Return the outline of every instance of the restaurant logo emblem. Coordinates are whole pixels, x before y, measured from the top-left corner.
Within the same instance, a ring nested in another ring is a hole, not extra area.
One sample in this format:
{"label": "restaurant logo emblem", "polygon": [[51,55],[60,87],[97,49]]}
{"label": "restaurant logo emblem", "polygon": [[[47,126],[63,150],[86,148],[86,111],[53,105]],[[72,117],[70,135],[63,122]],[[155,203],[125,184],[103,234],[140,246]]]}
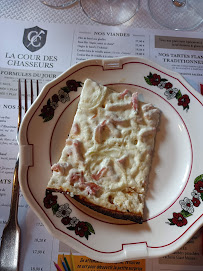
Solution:
{"label": "restaurant logo emblem", "polygon": [[44,46],[46,42],[47,30],[42,29],[37,26],[34,27],[25,29],[24,31],[23,42],[24,45],[29,51],[34,52],[40,49]]}

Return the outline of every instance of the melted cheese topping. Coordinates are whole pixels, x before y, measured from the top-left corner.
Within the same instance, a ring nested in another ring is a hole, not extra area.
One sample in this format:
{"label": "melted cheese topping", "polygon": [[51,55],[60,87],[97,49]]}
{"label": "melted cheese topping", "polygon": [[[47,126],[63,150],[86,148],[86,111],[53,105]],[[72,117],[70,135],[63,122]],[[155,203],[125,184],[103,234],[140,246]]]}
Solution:
{"label": "melted cheese topping", "polygon": [[108,209],[124,212],[132,212],[136,214],[143,214],[144,198],[146,187],[146,183],[149,173],[154,145],[156,130],[159,120],[160,111],[151,104],[148,104],[138,101],[138,93],[131,94],[127,89],[120,93],[116,92],[89,79],[87,79],[84,84],[77,110],[70,133],[60,159],[58,163],[52,166],[53,174],[48,184],[48,188],[53,188],[68,192],[72,195],[81,195],[87,198],[89,202]]}

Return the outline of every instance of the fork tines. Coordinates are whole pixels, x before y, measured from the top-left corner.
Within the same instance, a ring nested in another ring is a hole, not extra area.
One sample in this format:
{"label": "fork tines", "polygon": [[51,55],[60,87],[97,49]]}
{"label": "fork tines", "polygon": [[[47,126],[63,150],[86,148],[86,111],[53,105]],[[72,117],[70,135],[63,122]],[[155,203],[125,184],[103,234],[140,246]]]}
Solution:
{"label": "fork tines", "polygon": [[[28,98],[30,95],[30,103],[32,104],[34,100],[34,94],[33,85],[33,81],[31,78],[30,83],[30,92],[28,95],[28,86],[27,86],[28,84],[26,78],[24,81],[24,96],[25,100],[24,104],[25,108],[25,113],[27,112],[28,106]],[[21,80],[19,79],[18,85],[18,89],[19,105],[19,109],[22,105],[22,100],[21,102],[22,93],[21,84]],[[37,79],[36,81],[36,96],[40,95],[39,94],[39,83]]]}

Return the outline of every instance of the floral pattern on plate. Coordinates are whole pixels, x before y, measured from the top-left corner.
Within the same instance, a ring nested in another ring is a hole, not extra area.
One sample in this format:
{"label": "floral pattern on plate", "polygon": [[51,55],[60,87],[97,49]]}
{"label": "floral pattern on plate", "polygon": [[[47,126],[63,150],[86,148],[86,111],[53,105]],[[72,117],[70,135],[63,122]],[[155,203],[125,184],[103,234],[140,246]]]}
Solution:
{"label": "floral pattern on plate", "polygon": [[62,204],[64,205],[59,205],[57,201],[58,196],[54,194],[53,195],[53,191],[47,189],[43,200],[44,206],[47,209],[52,209],[53,213],[57,217],[61,219],[61,223],[66,226],[67,229],[71,231],[75,231],[75,234],[81,237],[85,237],[88,240],[89,237],[92,233],[95,234],[95,231],[92,225],[88,222],[81,221],[77,218],[75,217],[71,217],[70,215],[72,211],[68,203]]}
{"label": "floral pattern on plate", "polygon": [[82,87],[82,82],[74,80],[70,80],[66,81],[66,86],[60,88],[57,94],[52,95],[52,97],[48,99],[47,104],[43,106],[42,110],[41,108],[41,113],[42,114],[38,115],[42,117],[44,122],[50,121],[54,116],[54,113],[59,104],[58,104],[59,102],[64,103],[65,103],[71,100],[70,99],[69,93],[72,91],[77,91],[78,87]]}
{"label": "floral pattern on plate", "polygon": [[166,79],[165,78],[161,78],[161,76],[155,73],[153,74],[150,72],[148,76],[144,78],[147,84],[161,88],[159,89],[164,89],[164,94],[168,100],[175,98],[178,100],[178,106],[183,106],[183,109],[187,111],[188,111],[189,107],[190,99],[188,95],[186,94],[182,95],[181,91],[173,86],[173,84]]}
{"label": "floral pattern on plate", "polygon": [[199,207],[203,200],[203,174],[202,174],[195,179],[194,184],[194,189],[191,193],[192,199],[190,199],[187,197],[186,197],[182,200],[179,201],[180,204],[182,209],[181,211],[177,213],[175,211],[173,214],[173,218],[168,219],[169,221],[169,225],[175,225],[179,227],[185,226],[188,223],[187,218],[193,214],[195,210],[195,208]]}

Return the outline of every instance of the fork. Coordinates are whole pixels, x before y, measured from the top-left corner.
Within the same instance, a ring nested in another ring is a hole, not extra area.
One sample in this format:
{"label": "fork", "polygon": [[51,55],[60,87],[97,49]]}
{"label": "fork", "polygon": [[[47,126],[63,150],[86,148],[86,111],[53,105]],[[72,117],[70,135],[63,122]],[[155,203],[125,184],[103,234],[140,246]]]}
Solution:
{"label": "fork", "polygon": [[[19,193],[20,189],[18,176],[19,158],[19,153],[18,153],[14,171],[13,182],[10,211],[8,221],[3,231],[0,252],[0,271],[19,271],[19,263],[20,241],[20,228],[18,222],[18,213]],[[16,138],[19,145],[19,131],[22,119],[22,103],[21,82],[19,78],[18,85],[18,116],[17,133]],[[25,97],[24,112],[26,113],[28,109],[28,99],[27,82],[25,79],[24,85]],[[34,95],[33,94],[33,83],[31,79],[30,88],[30,104],[32,104]],[[36,84],[37,97],[39,93],[39,85],[37,79]]]}

